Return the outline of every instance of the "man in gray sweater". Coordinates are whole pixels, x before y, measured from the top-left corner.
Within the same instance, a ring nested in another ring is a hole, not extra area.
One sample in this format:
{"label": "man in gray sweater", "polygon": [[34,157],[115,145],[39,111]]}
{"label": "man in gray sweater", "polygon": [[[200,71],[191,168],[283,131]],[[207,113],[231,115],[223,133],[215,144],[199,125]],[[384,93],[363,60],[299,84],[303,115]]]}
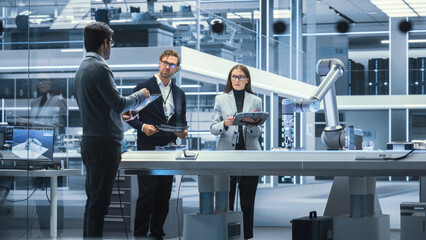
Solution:
{"label": "man in gray sweater", "polygon": [[104,217],[110,203],[113,184],[121,159],[121,147],[123,135],[123,120],[131,120],[136,116],[129,111],[146,99],[150,92],[144,88],[126,97],[121,96],[115,85],[114,77],[105,60],[109,59],[113,42],[112,38],[113,31],[107,24],[100,22],[87,24],[84,30],[84,40],[85,48],[88,53],[76,73],[75,80],[75,95],[81,114],[83,129],[83,138],[81,142],[81,156],[87,172],[85,186],[87,197],[84,216],[83,237],[88,238],[95,238],[103,236]]}

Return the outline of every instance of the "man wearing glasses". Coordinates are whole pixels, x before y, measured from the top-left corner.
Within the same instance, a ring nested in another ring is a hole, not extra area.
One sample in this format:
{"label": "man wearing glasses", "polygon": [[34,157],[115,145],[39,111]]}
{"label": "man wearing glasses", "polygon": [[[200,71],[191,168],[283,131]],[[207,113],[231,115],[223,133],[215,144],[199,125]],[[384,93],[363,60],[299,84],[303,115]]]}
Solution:
{"label": "man wearing glasses", "polygon": [[146,99],[149,93],[146,89],[142,89],[126,97],[121,96],[115,84],[113,75],[106,61],[110,58],[113,30],[104,22],[95,22],[87,25],[84,30],[84,43],[87,54],[76,73],[74,92],[81,115],[83,130],[81,145],[81,152],[82,160],[86,168],[86,178],[85,187],[87,198],[84,215],[83,238],[102,238],[103,234],[104,219],[111,199],[113,184],[121,159],[121,147],[123,135],[123,130],[122,113],[126,111],[123,118],[132,119],[133,117],[129,110],[133,109]]}
{"label": "man wearing glasses", "polygon": [[[175,143],[178,136],[181,140],[187,136],[187,130],[180,132],[167,132],[156,129],[157,125],[164,124],[172,126],[187,126],[185,93],[171,81],[171,77],[179,70],[180,58],[178,54],[175,50],[166,50],[160,56],[158,65],[160,70],[155,76],[137,85],[134,89],[135,92],[140,89],[145,88],[149,90],[151,94],[161,94],[161,96],[141,111],[138,118],[128,122],[133,127],[137,129],[138,135],[137,146],[139,150],[155,150],[157,146],[163,146],[171,143]],[[163,230],[163,226],[169,210],[169,200],[171,195],[173,176],[160,176],[138,175],[139,194],[136,206],[134,234],[135,237],[146,237],[149,229],[151,239],[162,239],[165,234]]]}

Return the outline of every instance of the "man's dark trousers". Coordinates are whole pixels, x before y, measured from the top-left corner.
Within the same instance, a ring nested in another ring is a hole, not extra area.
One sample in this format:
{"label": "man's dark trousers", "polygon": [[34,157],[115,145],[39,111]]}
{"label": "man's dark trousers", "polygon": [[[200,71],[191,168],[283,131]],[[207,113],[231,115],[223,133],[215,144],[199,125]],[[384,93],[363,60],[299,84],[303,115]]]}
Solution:
{"label": "man's dark trousers", "polygon": [[83,162],[86,168],[86,185],[85,185],[87,197],[85,208],[84,218],[83,235],[86,238],[95,238],[103,236],[104,217],[107,213],[108,208],[110,203],[114,180],[121,160],[121,144],[115,141],[95,139],[83,139],[81,143],[81,153]]}
{"label": "man's dark trousers", "polygon": [[[142,175],[138,175],[139,196],[136,207],[134,236],[138,237],[141,236],[145,236],[150,229],[151,236],[160,237],[164,236],[163,226],[169,211],[169,201],[170,199],[173,181],[173,176],[162,176]],[[153,149],[142,148],[138,150],[155,150]]]}

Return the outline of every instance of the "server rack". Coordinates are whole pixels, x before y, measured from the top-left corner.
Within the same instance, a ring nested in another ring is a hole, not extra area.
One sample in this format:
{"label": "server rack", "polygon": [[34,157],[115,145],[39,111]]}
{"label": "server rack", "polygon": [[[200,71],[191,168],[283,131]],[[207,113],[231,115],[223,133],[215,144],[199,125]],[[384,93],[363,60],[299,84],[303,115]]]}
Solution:
{"label": "server rack", "polygon": [[374,58],[369,60],[369,67],[368,90],[368,95],[388,95],[389,93],[389,59]]}
{"label": "server rack", "polygon": [[365,70],[365,66],[350,59],[349,58],[348,65],[348,84],[349,92],[348,90],[349,95],[365,95],[365,78],[364,74]]}
{"label": "server rack", "polygon": [[409,58],[409,94],[418,94],[422,95],[425,94],[425,76],[426,58]]}

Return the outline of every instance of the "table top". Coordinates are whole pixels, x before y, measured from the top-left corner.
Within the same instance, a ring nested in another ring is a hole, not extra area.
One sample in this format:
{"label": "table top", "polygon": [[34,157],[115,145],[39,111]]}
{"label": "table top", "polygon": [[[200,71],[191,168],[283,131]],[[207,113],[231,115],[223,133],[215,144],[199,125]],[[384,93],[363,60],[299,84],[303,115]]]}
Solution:
{"label": "table top", "polygon": [[62,176],[77,175],[81,173],[81,169],[70,169],[50,170],[43,169],[41,170],[33,170],[13,169],[0,169],[0,176],[5,176],[26,177],[47,177]]}
{"label": "table top", "polygon": [[199,151],[196,160],[178,160],[183,152],[151,151],[131,151],[123,154],[120,169],[126,170],[126,173],[139,173],[155,175],[172,175],[176,174],[205,175],[287,175],[310,176],[426,176],[426,151],[415,151],[406,158],[399,160],[384,160],[383,157],[394,158],[405,155],[409,151]]}

